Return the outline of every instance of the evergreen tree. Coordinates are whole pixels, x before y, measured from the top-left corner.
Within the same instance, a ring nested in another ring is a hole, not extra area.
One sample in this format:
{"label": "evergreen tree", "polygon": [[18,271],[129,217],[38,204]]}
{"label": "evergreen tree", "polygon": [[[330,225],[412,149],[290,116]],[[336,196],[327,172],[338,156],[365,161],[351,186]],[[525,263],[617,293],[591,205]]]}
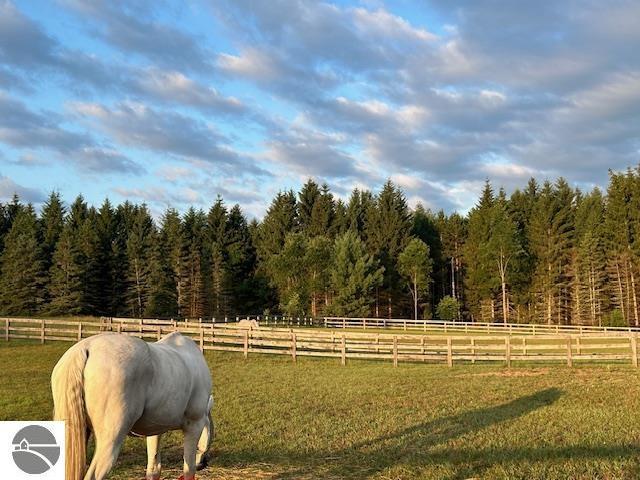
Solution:
{"label": "evergreen tree", "polygon": [[240,313],[244,314],[253,297],[253,276],[256,266],[256,255],[248,225],[240,206],[236,204],[230,211],[226,221],[224,250],[226,258],[225,290],[230,293],[232,307],[236,314]]}
{"label": "evergreen tree", "polygon": [[[468,218],[468,231],[464,249],[464,261],[466,274],[465,283],[466,295],[472,319],[479,317],[484,321],[493,321],[495,314],[493,295],[493,290],[495,286],[492,282],[494,268],[484,251],[490,239],[491,233],[491,216],[495,202],[493,191],[489,182],[487,181],[478,203],[470,212]],[[489,308],[489,315],[485,312]]]}
{"label": "evergreen tree", "polygon": [[198,211],[191,207],[184,216],[182,224],[181,243],[182,247],[181,256],[180,301],[181,299],[180,310],[181,315],[190,318],[201,318],[207,310],[206,286],[207,276],[207,268],[204,249],[206,217],[203,211]]}
{"label": "evergreen tree", "polygon": [[225,243],[226,230],[228,221],[227,216],[227,210],[221,197],[218,197],[216,201],[209,211],[207,218],[207,240],[211,254],[211,279],[210,283],[211,287],[211,314],[215,317],[221,318],[230,314],[230,292],[226,289],[229,284],[226,273],[227,255]]}
{"label": "evergreen tree", "polygon": [[[387,313],[390,319],[393,315],[392,308],[403,291],[398,288],[401,283],[397,269],[397,257],[409,241],[411,226],[411,216],[403,193],[391,181],[387,181],[372,206],[370,206],[366,214],[365,236],[368,249],[379,261],[384,270],[383,285],[384,295],[387,301]],[[378,307],[379,303],[377,294],[376,299],[376,316],[380,315]]]}
{"label": "evergreen tree", "polygon": [[529,231],[529,244],[536,259],[533,288],[536,294],[536,307],[540,319],[549,324],[554,322],[561,323],[569,323],[570,318],[572,267],[571,255],[573,246],[573,237],[574,193],[564,180],[559,180],[554,189],[549,182],[545,183],[538,197],[532,213]]}
{"label": "evergreen tree", "polygon": [[310,230],[313,228],[313,210],[321,195],[321,192],[316,182],[310,178],[303,186],[298,195],[297,212],[300,230],[311,234]]}
{"label": "evergreen tree", "polygon": [[328,310],[334,315],[352,317],[362,317],[370,315],[372,300],[372,295],[376,287],[380,286],[383,281],[383,267],[379,267],[375,258],[366,251],[364,244],[353,231],[349,231],[335,239],[333,262],[331,269],[331,287],[334,293],[331,305]]}
{"label": "evergreen tree", "polygon": [[287,192],[279,192],[271,204],[259,228],[256,243],[258,258],[263,262],[269,259],[271,256],[279,253],[284,245],[285,239],[288,234],[298,231],[298,220],[295,195],[291,190]]}
{"label": "evergreen tree", "polygon": [[64,228],[56,246],[50,271],[50,281],[48,285],[48,295],[50,302],[47,308],[48,313],[59,315],[77,315],[82,313],[83,303],[83,272],[83,263],[75,233],[68,223]]}
{"label": "evergreen tree", "polygon": [[53,255],[56,245],[64,227],[64,218],[66,211],[59,194],[53,191],[43,206],[41,216],[41,221],[43,260],[43,267],[48,271],[51,265]]}
{"label": "evergreen tree", "polygon": [[127,278],[129,287],[127,294],[129,308],[133,317],[143,317],[150,291],[150,268],[155,238],[155,227],[147,208],[144,204],[136,209],[133,218],[133,222],[127,238],[126,249],[129,269]]}
{"label": "evergreen tree", "polygon": [[604,200],[598,188],[581,200],[576,210],[576,282],[575,317],[581,323],[589,323],[593,325],[602,325],[602,308],[607,308],[606,283],[606,259],[604,221]]}
{"label": "evergreen tree", "polygon": [[373,207],[374,203],[373,195],[368,191],[361,191],[357,189],[354,189],[351,195],[347,206],[346,217],[346,223],[349,229],[357,233],[362,239],[364,235],[367,213],[369,209]]}
{"label": "evergreen tree", "polygon": [[306,232],[311,236],[325,235],[330,232],[334,221],[335,213],[335,207],[333,197],[327,185],[323,184],[320,195],[319,195],[314,204],[311,214],[311,222]]}
{"label": "evergreen tree", "polygon": [[11,230],[6,234],[4,249],[0,258],[0,308],[5,315],[32,315],[38,312],[44,300],[44,292],[45,274],[43,266],[41,241],[37,219],[33,206],[29,204],[25,207],[20,208],[12,223]]}
{"label": "evergreen tree", "polygon": [[280,301],[280,310],[289,315],[304,314],[308,303],[308,288],[305,265],[303,261],[306,255],[308,243],[306,235],[300,232],[287,235],[282,251],[270,259],[268,266],[269,275],[278,292]]}

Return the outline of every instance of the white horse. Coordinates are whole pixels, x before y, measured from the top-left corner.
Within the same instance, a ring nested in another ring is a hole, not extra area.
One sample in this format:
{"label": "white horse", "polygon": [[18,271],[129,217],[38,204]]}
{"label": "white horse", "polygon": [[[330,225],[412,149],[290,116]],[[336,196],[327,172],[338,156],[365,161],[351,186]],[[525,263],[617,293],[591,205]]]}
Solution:
{"label": "white horse", "polygon": [[[204,467],[206,460],[205,454],[211,441],[213,426],[210,415],[213,404],[211,374],[202,354],[195,342],[175,331],[155,343],[147,343],[140,339],[124,335],[105,333],[90,337],[75,344],[59,360],[52,373],[52,388],[54,403],[54,420],[66,420],[66,480],[103,480],[114,466],[125,438],[129,434],[147,437],[148,462],[146,476],[147,480],[159,480],[161,468],[159,445],[161,433],[181,429],[184,433],[184,473],[181,479],[194,480],[197,467]],[[95,437],[95,452],[90,465],[86,469],[86,447],[90,430]]]}
{"label": "white horse", "polygon": [[243,319],[238,322],[238,328],[250,330],[254,330],[259,329],[259,325],[257,321],[255,320]]}

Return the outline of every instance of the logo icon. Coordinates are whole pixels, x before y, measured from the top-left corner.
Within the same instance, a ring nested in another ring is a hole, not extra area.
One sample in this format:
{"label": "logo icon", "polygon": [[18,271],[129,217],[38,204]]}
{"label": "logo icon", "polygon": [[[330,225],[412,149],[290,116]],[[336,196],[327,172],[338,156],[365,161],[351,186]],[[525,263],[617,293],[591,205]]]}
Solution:
{"label": "logo icon", "polygon": [[14,437],[12,443],[13,449],[12,454],[15,464],[24,472],[28,474],[41,474],[50,470],[58,461],[60,457],[61,449],[54,435],[47,428],[37,425],[29,425],[18,431]]}

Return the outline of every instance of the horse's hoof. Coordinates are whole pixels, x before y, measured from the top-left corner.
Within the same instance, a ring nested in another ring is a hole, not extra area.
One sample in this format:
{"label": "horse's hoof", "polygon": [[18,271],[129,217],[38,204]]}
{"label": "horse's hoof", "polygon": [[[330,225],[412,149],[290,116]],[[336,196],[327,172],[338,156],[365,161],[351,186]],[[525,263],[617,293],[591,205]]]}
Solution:
{"label": "horse's hoof", "polygon": [[208,460],[206,456],[201,459],[201,461],[196,466],[196,470],[199,471],[207,467],[208,465]]}

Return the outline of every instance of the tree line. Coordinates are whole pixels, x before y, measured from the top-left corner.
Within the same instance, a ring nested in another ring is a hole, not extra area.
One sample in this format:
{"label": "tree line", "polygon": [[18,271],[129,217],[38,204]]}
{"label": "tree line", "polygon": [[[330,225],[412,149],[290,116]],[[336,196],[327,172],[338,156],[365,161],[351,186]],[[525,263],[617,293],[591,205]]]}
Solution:
{"label": "tree line", "polygon": [[586,194],[570,186],[565,179],[540,184],[533,179],[509,195],[487,182],[474,208],[466,215],[429,211],[420,205],[410,210],[403,192],[389,180],[378,193],[355,189],[346,202],[334,197],[327,186],[308,179],[299,192],[281,191],[274,197],[262,221],[248,221],[239,205],[227,206],[219,196],[208,211],[190,208],[183,214],[169,207],[156,222],[145,204],[126,202],[114,206],[107,200],[99,207],[90,206],[80,195],[69,206],[53,191],[39,213],[16,197],[0,206],[0,311],[6,315],[90,315],[172,317],[222,317],[240,314],[267,314],[437,318],[454,320],[582,324],[639,325],[637,285],[640,274],[640,169],[619,173],[611,172],[606,193],[596,188]]}

